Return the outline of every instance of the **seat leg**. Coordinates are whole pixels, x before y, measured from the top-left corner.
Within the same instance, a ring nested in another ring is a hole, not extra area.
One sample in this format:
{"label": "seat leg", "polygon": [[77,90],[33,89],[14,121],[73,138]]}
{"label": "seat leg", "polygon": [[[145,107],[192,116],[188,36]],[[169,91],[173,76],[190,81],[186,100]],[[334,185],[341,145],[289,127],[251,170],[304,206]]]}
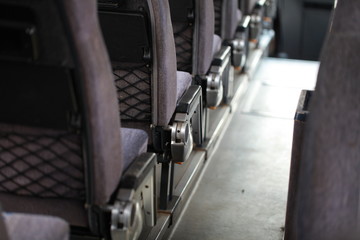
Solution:
{"label": "seat leg", "polygon": [[171,161],[163,163],[162,162],[161,175],[160,198],[160,209],[165,210],[169,207],[169,203],[172,199],[173,191],[173,185],[174,163]]}

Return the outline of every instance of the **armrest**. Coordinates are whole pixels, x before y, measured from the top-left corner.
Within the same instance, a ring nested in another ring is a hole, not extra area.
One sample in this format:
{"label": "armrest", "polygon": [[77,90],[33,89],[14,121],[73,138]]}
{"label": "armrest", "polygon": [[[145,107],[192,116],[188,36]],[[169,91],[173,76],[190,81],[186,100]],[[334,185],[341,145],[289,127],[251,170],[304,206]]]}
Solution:
{"label": "armrest", "polygon": [[[201,86],[197,85],[189,87],[179,101],[173,117],[172,123],[167,127],[156,126],[152,128],[152,133],[154,150],[159,153],[163,153],[170,150],[172,154],[171,158],[167,158],[166,162],[170,159],[175,162],[184,162],[191,152],[193,143],[201,146],[204,136],[203,123],[203,94]],[[160,163],[164,160],[159,159]]]}
{"label": "armrest", "polygon": [[260,0],[256,3],[255,8],[256,9],[260,9],[264,8],[265,4],[267,1],[268,0]]}
{"label": "armrest", "polygon": [[202,145],[204,138],[203,118],[204,118],[203,114],[202,87],[193,85],[189,87],[187,91],[181,99],[176,110],[177,113],[184,113],[188,115],[191,119],[192,127],[192,134],[194,143],[199,146]]}
{"label": "armrest", "polygon": [[174,122],[171,128],[171,144],[172,160],[175,162],[184,162],[189,156],[193,148],[193,143],[201,146],[203,139],[202,121],[203,117],[202,88],[199,86],[190,86],[189,88],[180,100],[175,113]]}
{"label": "armrest", "polygon": [[192,115],[194,111],[195,111],[200,99],[202,94],[201,91],[202,91],[200,86],[198,86],[192,85],[194,86],[190,86],[180,100],[176,109],[176,112],[179,113],[185,113],[190,115],[191,114]]}
{"label": "armrest", "polygon": [[110,232],[112,239],[134,239],[141,234],[144,226],[154,227],[156,223],[156,209],[155,186],[155,171],[156,155],[153,153],[145,153],[138,156],[125,172],[122,177],[120,183],[117,193],[112,196],[111,204],[106,208],[110,216]]}
{"label": "armrest", "polygon": [[212,62],[212,67],[215,66],[220,66],[218,67],[225,66],[229,60],[230,52],[231,52],[231,48],[227,46],[222,46],[219,52],[216,53]]}
{"label": "armrest", "polygon": [[218,107],[222,100],[224,95],[223,78],[224,75],[228,75],[227,70],[229,68],[231,57],[231,47],[229,46],[223,45],[219,51],[215,55],[213,59],[209,70],[206,75],[199,75],[195,76],[195,82],[203,87],[203,91],[204,101],[207,108],[214,108]]}
{"label": "armrest", "polygon": [[249,28],[251,20],[251,16],[249,15],[245,15],[241,20],[239,23],[239,25],[237,27],[236,32],[244,32]]}
{"label": "armrest", "polygon": [[134,160],[134,161],[124,173],[121,179],[120,184],[120,188],[127,189],[138,189],[138,188],[144,180],[155,165],[156,163],[156,155],[153,153],[143,153]]}

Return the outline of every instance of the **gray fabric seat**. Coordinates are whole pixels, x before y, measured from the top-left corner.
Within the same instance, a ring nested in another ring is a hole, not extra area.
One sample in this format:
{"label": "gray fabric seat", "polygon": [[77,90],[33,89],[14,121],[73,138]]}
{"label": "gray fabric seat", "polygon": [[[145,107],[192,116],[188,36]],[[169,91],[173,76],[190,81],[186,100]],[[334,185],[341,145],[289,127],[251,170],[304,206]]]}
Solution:
{"label": "gray fabric seat", "polygon": [[8,240],[48,240],[65,240],[69,239],[69,225],[65,221],[61,219],[56,217],[36,215],[24,214],[4,213],[1,215],[0,213],[0,218],[4,220],[6,228],[7,233],[0,232],[1,238],[2,240],[6,233],[8,236]]}
{"label": "gray fabric seat", "polygon": [[[100,12],[100,20],[104,36],[110,55],[114,72],[114,77],[118,92],[119,110],[123,124],[126,127],[143,129],[149,132],[150,125],[159,126],[167,126],[171,118],[175,111],[177,99],[177,81],[175,49],[168,4],[166,0],[161,0],[155,1],[150,4],[146,1],[139,1],[135,2],[130,0],[116,8],[116,11],[132,11],[137,12],[139,19],[135,20],[143,21],[147,20],[152,26],[155,32],[151,33],[144,27],[136,25],[132,30],[126,29],[125,32],[120,32],[126,27],[120,24],[131,24],[134,18],[127,18],[119,12],[119,16],[114,16],[106,7],[102,8],[101,1],[99,6]],[[155,53],[145,60],[142,55],[135,57],[132,55],[138,51],[142,53],[143,46],[138,44],[132,45],[136,39],[131,40],[131,36],[137,33],[141,33],[139,37],[148,50]],[[144,13],[138,12],[139,7],[148,10],[147,15],[141,15]],[[121,45],[133,50],[127,53],[125,49],[117,50]],[[148,14],[154,17],[153,21],[147,18]],[[128,40],[123,38],[129,36]],[[111,43],[116,41],[116,45]],[[154,47],[149,43],[154,43]]]}
{"label": "gray fabric seat", "polygon": [[189,73],[181,71],[177,71],[177,101],[179,100],[184,93],[189,87],[190,86],[192,81],[192,77]]}
{"label": "gray fabric seat", "polygon": [[[65,1],[25,0],[14,1],[10,0],[0,0],[3,9],[10,9],[13,13],[9,27],[27,24],[33,27],[35,31],[25,31],[34,35],[31,41],[26,43],[35,50],[19,57],[19,51],[23,46],[13,52],[0,51],[1,57],[0,65],[3,73],[0,89],[1,106],[4,112],[0,117],[0,199],[6,212],[20,212],[58,216],[67,221],[70,225],[90,229],[94,234],[101,235],[99,226],[104,226],[107,231],[110,227],[99,223],[99,212],[102,207],[113,204],[112,196],[116,194],[125,164],[120,133],[120,121],[111,65],[101,33],[97,16],[97,5],[95,0],[69,0]],[[125,152],[125,157],[130,159],[144,150],[145,140],[141,132],[134,135],[141,136],[141,141],[136,141],[131,137],[132,141],[138,144],[139,150],[132,146],[131,151]],[[4,35],[5,40],[13,41],[12,36]],[[24,20],[24,10],[28,17]],[[41,53],[36,55],[36,49]]]}
{"label": "gray fabric seat", "polygon": [[[195,79],[194,83],[202,86],[204,97],[204,106],[210,108],[217,108],[222,101],[227,102],[231,99],[231,83],[230,64],[231,50],[231,46],[222,46],[222,41],[214,30],[215,26],[215,18],[214,5],[213,1],[201,0],[191,1],[193,0],[169,0],[170,4],[173,29],[176,47],[177,66],[177,70],[189,72]],[[218,58],[224,58],[217,61],[212,61]],[[221,67],[214,65],[225,65]]]}
{"label": "gray fabric seat", "polygon": [[[184,139],[173,139],[177,136],[173,134],[168,139],[168,134],[182,122],[186,127],[193,123],[189,120],[195,113],[184,114],[186,118],[180,119],[175,117],[178,103],[191,85],[192,77],[189,73],[177,72],[175,45],[170,16],[168,0],[139,1],[125,0],[120,3],[109,6],[108,1],[99,0],[99,17],[103,34],[108,50],[112,64],[115,84],[117,89],[118,107],[122,125],[127,128],[134,128],[143,130],[148,134],[149,140],[148,150],[154,152],[165,159],[162,163],[162,174],[167,174],[165,169],[173,161],[186,161],[191,153],[193,145],[193,137],[185,138],[188,144],[184,145]],[[202,100],[199,88],[190,92],[194,97],[190,104],[198,106]],[[161,188],[171,189],[165,185],[172,183],[171,176],[161,178]],[[165,191],[161,191],[160,202],[166,202],[170,197],[165,196]],[[129,156],[125,156],[125,166],[130,165],[128,161],[133,153],[128,151]],[[128,145],[137,141],[125,137]],[[172,154],[175,149],[182,149],[178,152],[185,154]],[[136,142],[143,147],[142,142]]]}
{"label": "gray fabric seat", "polygon": [[331,240],[340,239],[351,240],[360,238],[359,217],[360,147],[360,124],[359,104],[360,100],[360,84],[359,80],[360,72],[360,34],[360,0],[348,0],[344,1],[338,1],[330,31],[321,56],[317,85],[308,109],[310,113],[306,125],[299,173],[298,206],[296,210],[297,234],[297,239],[308,239]]}
{"label": "gray fabric seat", "polygon": [[235,38],[235,33],[242,16],[242,12],[240,10],[238,6],[238,0],[214,0],[215,18],[215,33],[220,36],[223,40],[227,40],[227,41],[231,40]]}
{"label": "gray fabric seat", "polygon": [[213,56],[221,49],[222,41],[221,37],[215,34],[213,40],[214,38],[213,42],[213,46],[212,51]]}
{"label": "gray fabric seat", "polygon": [[239,9],[239,4],[238,0],[214,0],[215,18],[215,33],[221,37],[223,41],[223,45],[231,47],[231,64],[235,69],[240,71],[244,69],[248,55],[249,49],[249,44],[248,42],[249,34],[250,16],[242,13],[246,11],[244,11]]}
{"label": "gray fabric seat", "polygon": [[126,170],[130,164],[134,161],[134,159],[147,151],[148,140],[148,136],[146,132],[142,130],[139,129],[121,128],[121,133],[122,147],[124,155],[124,170]]}
{"label": "gray fabric seat", "polygon": [[[146,150],[147,140],[146,134],[137,130],[121,130],[117,99],[110,62],[100,29],[97,14],[97,5],[95,0],[69,0],[65,1],[29,0],[0,0],[2,11],[8,11],[12,13],[11,19],[0,15],[0,29],[8,32],[3,37],[4,43],[11,43],[11,50],[5,50],[8,44],[0,45],[0,64],[3,76],[0,82],[0,104],[3,112],[0,116],[0,201],[7,212],[29,213],[56,216],[62,218],[72,226],[73,234],[85,233],[103,239],[108,231],[126,231],[129,235],[141,232],[142,224],[135,227],[131,218],[141,218],[144,208],[154,220],[156,212],[146,208],[148,201],[139,200],[143,193],[142,187],[133,183],[147,182],[147,199],[152,202],[154,187],[152,183],[155,160],[154,154],[142,154],[132,171],[123,172],[137,156]],[[35,218],[35,223],[25,216],[9,215],[9,227],[36,225],[40,227],[55,228],[59,234],[67,229],[61,221],[54,221],[49,218]],[[115,229],[102,216],[108,214],[109,208],[120,208],[125,202],[128,207],[140,206]],[[134,191],[134,196],[118,200],[124,189]],[[45,231],[38,231],[37,239],[46,239],[49,233]],[[24,38],[17,32],[19,29],[30,36]],[[9,230],[21,239],[21,231]],[[122,146],[121,135],[125,134],[126,142]],[[33,51],[23,51],[29,48]],[[53,234],[50,239],[56,239]],[[142,169],[143,164],[148,167]]]}
{"label": "gray fabric seat", "polygon": [[[187,14],[188,14],[186,7],[178,13],[177,5],[179,0],[172,0],[170,3],[172,14],[172,22],[176,46],[177,68],[178,70],[188,72],[194,76],[199,75],[205,75],[208,73],[214,54],[213,50],[214,44],[214,39],[218,40],[214,33],[214,7],[211,0],[211,4],[205,0],[196,0],[197,10],[195,10],[195,6],[192,5],[191,1],[187,1],[183,4],[188,4],[190,9],[192,8],[199,16],[195,24],[188,22]],[[195,38],[195,25],[197,26],[197,35]],[[196,20],[189,20],[192,21]]]}

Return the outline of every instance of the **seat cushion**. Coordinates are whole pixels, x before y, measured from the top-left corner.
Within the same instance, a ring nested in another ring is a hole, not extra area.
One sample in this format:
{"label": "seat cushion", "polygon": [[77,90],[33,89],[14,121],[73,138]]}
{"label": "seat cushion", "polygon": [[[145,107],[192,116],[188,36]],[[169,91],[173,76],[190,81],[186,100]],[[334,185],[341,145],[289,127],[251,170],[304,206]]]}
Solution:
{"label": "seat cushion", "polygon": [[136,157],[143,153],[147,151],[148,140],[148,136],[146,132],[142,130],[138,129],[126,128],[121,128],[122,146],[124,160],[124,164],[123,169],[126,170],[130,164],[134,161]]}
{"label": "seat cushion", "polygon": [[65,221],[61,219],[56,217],[40,215],[20,214],[5,213],[1,215],[5,218],[4,219],[8,235],[11,240],[21,240],[25,239],[30,240],[65,240],[69,239],[69,225]]}
{"label": "seat cushion", "polygon": [[192,81],[192,77],[188,72],[178,71],[177,72],[177,102],[180,98],[185,92],[189,87],[190,86]]}
{"label": "seat cushion", "polygon": [[221,48],[222,39],[218,36],[218,35],[214,34],[213,39],[213,44],[212,53],[213,59],[215,55]]}

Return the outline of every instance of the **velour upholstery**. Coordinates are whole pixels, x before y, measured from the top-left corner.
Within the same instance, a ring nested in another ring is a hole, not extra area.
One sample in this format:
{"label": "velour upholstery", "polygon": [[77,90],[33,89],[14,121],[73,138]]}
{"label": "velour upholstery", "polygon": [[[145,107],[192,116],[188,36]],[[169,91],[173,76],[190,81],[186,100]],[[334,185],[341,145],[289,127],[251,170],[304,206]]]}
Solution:
{"label": "velour upholstery", "polygon": [[[4,213],[1,215],[0,213],[0,218],[4,219],[7,232],[10,240],[49,240],[69,240],[69,225],[63,220],[59,218],[50,216],[33,215],[27,214],[22,214]],[[1,239],[4,236],[2,232],[0,233]]]}
{"label": "velour upholstery", "polygon": [[[187,15],[182,20],[176,19],[172,21],[175,38],[177,61],[177,69],[180,71],[185,71],[190,73],[193,75],[206,75],[211,65],[213,57],[213,37],[215,29],[215,20],[214,5],[212,0],[196,0],[194,2],[195,20],[194,18],[195,24],[183,20],[187,19]],[[172,11],[176,11],[175,7],[174,5]],[[186,11],[182,14],[188,14]]]}
{"label": "velour upholstery", "polygon": [[176,72],[176,53],[174,41],[173,30],[171,23],[170,9],[168,0],[159,0],[155,1],[151,1],[150,12],[152,12],[154,19],[155,36],[154,37],[156,56],[155,62],[156,62],[155,68],[158,84],[158,93],[156,101],[158,106],[157,121],[153,123],[159,126],[166,126],[168,125],[176,107],[176,91],[177,87]]}
{"label": "velour upholstery", "polygon": [[122,169],[121,141],[119,133],[113,129],[120,129],[120,124],[119,115],[117,109],[117,99],[115,94],[111,65],[101,33],[97,16],[97,5],[95,0],[90,1],[86,0],[69,0],[64,2],[65,12],[69,20],[69,25],[71,36],[75,46],[78,51],[78,70],[81,76],[84,80],[84,87],[85,96],[84,107],[89,119],[89,143],[90,154],[93,158],[94,166],[94,187],[95,197],[94,201],[97,205],[106,203],[119,182],[120,176]]}
{"label": "velour upholstery", "polygon": [[221,0],[215,0],[213,1],[214,5],[214,9],[215,25],[215,34],[219,35],[220,36],[222,35],[223,27],[222,28],[223,24],[224,7],[225,1]]}
{"label": "velour upholstery", "polygon": [[247,6],[247,14],[251,14],[256,4],[259,0],[245,0],[248,1]]}
{"label": "velour upholstery", "polygon": [[193,74],[198,75],[203,75],[207,74],[211,64],[213,57],[212,50],[213,46],[213,42],[214,26],[215,25],[214,18],[214,8],[213,1],[205,0],[196,0],[197,8],[196,12],[198,15],[197,20],[198,18],[198,36],[195,36],[195,41],[196,47],[194,51],[195,59],[196,59],[194,65]]}
{"label": "velour upholstery", "polygon": [[[238,0],[214,0],[214,5],[221,8],[217,11],[220,16],[215,16],[215,23],[220,29],[215,33],[218,34],[224,40],[232,40],[235,36],[235,32],[238,24],[241,19],[241,13],[238,7]],[[215,14],[217,14],[216,11]]]}
{"label": "velour upholstery", "polygon": [[177,100],[178,102],[180,98],[190,86],[192,81],[192,77],[188,72],[178,71],[177,72]]}
{"label": "velour upholstery", "polygon": [[214,41],[213,39],[213,43],[212,54],[214,55],[221,49],[222,41],[222,40],[218,35],[214,34],[213,37]]}
{"label": "velour upholstery", "polygon": [[229,40],[234,38],[236,29],[238,24],[241,19],[241,15],[239,16],[238,0],[227,0],[228,1],[225,1],[224,9],[225,7],[224,15],[223,28],[224,30],[221,36],[224,40]]}
{"label": "velour upholstery", "polygon": [[55,198],[43,198],[23,196],[19,197],[18,195],[2,193],[0,198],[4,211],[11,210],[18,212],[34,214],[53,215],[61,218],[68,222],[71,225],[86,227],[88,225],[86,212],[84,210],[84,202],[82,201],[69,199]]}
{"label": "velour upholstery", "polygon": [[[30,176],[23,173],[27,168],[25,162],[19,163],[15,161],[6,163],[14,170],[7,170],[8,173],[15,172],[20,176],[13,178],[15,185],[23,185],[24,189],[16,190],[10,189],[5,185],[1,185],[0,199],[5,211],[16,212],[36,213],[59,216],[67,221],[72,225],[88,226],[87,213],[85,206],[85,190],[70,192],[62,186],[51,191],[54,178],[59,183],[67,184],[71,188],[84,188],[86,167],[92,168],[93,175],[91,203],[101,205],[107,203],[111,195],[116,188],[120,179],[122,171],[122,165],[121,140],[119,132],[113,129],[120,129],[120,121],[117,109],[117,102],[110,63],[98,24],[97,15],[97,5],[95,0],[70,0],[64,1],[56,0],[52,1],[42,0],[17,0],[16,4],[34,9],[35,14],[41,15],[43,11],[49,11],[59,16],[56,21],[43,25],[52,29],[61,26],[65,29],[67,34],[60,32],[50,34],[59,34],[59,39],[66,35],[66,40],[60,44],[67,44],[71,51],[71,60],[50,62],[46,64],[67,68],[73,71],[75,78],[76,94],[83,124],[80,131],[64,130],[57,130],[40,127],[21,126],[12,124],[0,124],[1,137],[10,136],[8,140],[0,140],[2,146],[0,154],[9,154],[4,152],[4,146],[12,148],[13,153],[23,154],[24,151],[29,151],[26,161],[37,169],[29,171]],[[30,177],[36,178],[43,175],[49,178],[44,181],[35,181],[37,185],[28,185]],[[77,180],[76,185],[66,179],[66,170]],[[86,153],[92,164],[90,165],[84,163],[83,151],[86,146]],[[1,0],[1,3],[11,4],[15,1]],[[39,190],[39,186],[48,189],[49,193]],[[12,157],[3,157],[0,159],[12,161]],[[50,45],[62,49],[68,49],[62,46]],[[40,21],[48,21],[48,19],[36,18]],[[38,29],[46,33],[46,27]],[[40,167],[49,163],[54,166]],[[68,162],[58,160],[66,157]],[[27,64],[29,68],[33,66],[31,62]],[[11,147],[14,143],[21,147]],[[29,142],[23,145],[24,140]],[[43,54],[51,52],[46,50]]]}
{"label": "velour upholstery", "polygon": [[125,128],[138,129],[142,130],[147,133],[148,137],[148,145],[151,145],[152,143],[152,138],[150,137],[152,133],[151,130],[151,128],[149,128],[149,124],[145,122],[133,122],[123,121],[121,124],[122,128]]}
{"label": "velour upholstery", "polygon": [[360,99],[360,67],[360,1],[356,0],[337,1],[337,4],[331,29],[322,53],[317,85],[316,90],[310,103],[310,113],[305,131],[300,169],[299,188],[299,206],[297,210],[297,239],[309,239],[328,240],[343,239],[347,240],[360,238],[359,206],[360,160],[360,109],[359,105]]}
{"label": "velour upholstery", "polygon": [[126,170],[129,165],[134,161],[136,157],[147,151],[148,140],[148,136],[146,132],[142,130],[138,129],[125,128],[121,128],[121,132],[122,142],[123,143],[122,147],[124,155],[124,170]]}

